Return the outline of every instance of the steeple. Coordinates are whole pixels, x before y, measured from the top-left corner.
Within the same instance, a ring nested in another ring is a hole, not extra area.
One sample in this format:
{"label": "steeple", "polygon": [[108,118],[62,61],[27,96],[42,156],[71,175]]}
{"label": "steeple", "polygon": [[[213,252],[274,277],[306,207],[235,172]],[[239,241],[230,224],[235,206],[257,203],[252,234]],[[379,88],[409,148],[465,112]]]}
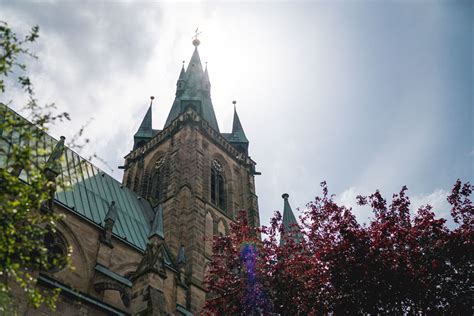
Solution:
{"label": "steeple", "polygon": [[204,72],[198,50],[200,42],[196,37],[193,41],[195,48],[190,61],[185,72],[183,67],[180,74],[177,85],[176,96],[172,106],[171,110],[165,123],[165,128],[181,114],[185,112],[189,108],[191,108],[199,114],[213,129],[219,132],[219,130],[212,103],[210,96],[210,87],[209,76],[206,69]]}
{"label": "steeple", "polygon": [[282,222],[284,230],[284,234],[281,235],[280,240],[280,245],[284,244],[287,238],[288,234],[292,234],[292,239],[297,243],[301,242],[302,238],[301,234],[298,230],[299,225],[294,215],[290,205],[288,201],[289,196],[286,192],[282,196],[283,200],[284,198],[284,203],[283,218]]}
{"label": "steeple", "polygon": [[149,140],[153,136],[152,123],[152,105],[154,98],[152,95],[150,98],[150,105],[141,123],[139,128],[135,134],[134,137],[134,149],[141,146],[144,143]]}

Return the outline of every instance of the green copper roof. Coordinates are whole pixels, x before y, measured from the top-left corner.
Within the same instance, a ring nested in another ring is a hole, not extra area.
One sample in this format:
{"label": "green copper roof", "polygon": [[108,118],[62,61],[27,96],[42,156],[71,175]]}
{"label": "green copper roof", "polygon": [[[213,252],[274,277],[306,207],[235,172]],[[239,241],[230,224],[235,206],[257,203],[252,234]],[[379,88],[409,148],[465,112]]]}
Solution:
{"label": "green copper roof", "polygon": [[238,115],[235,106],[234,108],[234,116],[233,120],[232,137],[231,141],[234,142],[248,143],[249,142],[246,136],[242,126]]}
{"label": "green copper roof", "polygon": [[[56,195],[56,203],[64,206],[72,212],[99,226],[103,226],[108,212],[109,218],[115,217],[115,223],[113,227],[113,234],[141,250],[145,250],[152,221],[156,215],[148,201],[139,197],[116,180],[65,146],[63,155],[59,159],[59,164],[60,173],[58,177],[66,184],[65,188],[58,188]],[[58,141],[45,133],[34,144],[51,155]],[[11,143],[20,143],[19,137],[12,133],[8,134],[3,130],[3,136]],[[8,167],[11,163],[4,157],[0,155],[0,168]],[[39,165],[45,165],[48,158],[48,154],[37,158]],[[0,140],[0,147],[8,151],[8,143]],[[112,202],[115,202],[115,210],[111,210]]]}
{"label": "green copper roof", "polygon": [[152,105],[150,105],[141,123],[139,128],[135,134],[134,136],[139,137],[152,137],[152,111]]}
{"label": "green copper roof", "polygon": [[76,213],[100,225],[104,224],[106,215],[112,202],[115,201],[115,206],[117,214],[115,223],[113,227],[113,233],[129,242],[140,249],[144,250],[146,246],[148,233],[150,229],[150,222],[154,214],[150,204],[144,199],[137,197],[137,195],[125,187],[119,182],[84,159],[71,150],[66,148],[62,168],[62,174],[63,178],[69,185],[63,190],[58,191],[56,194],[57,201],[71,209]]}
{"label": "green copper roof", "polygon": [[225,138],[239,150],[244,152],[248,155],[248,148],[249,142],[245,134],[235,107],[235,102],[234,105],[234,115],[233,122],[232,133],[221,133],[221,135]]}
{"label": "green copper roof", "polygon": [[198,51],[196,47],[193,53],[192,57],[184,74],[184,80],[183,77],[183,68],[178,81],[178,85],[175,99],[165,124],[165,128],[182,113],[186,111],[187,107],[191,106],[199,113],[202,118],[206,120],[211,127],[217,131],[219,130],[210,95],[210,83],[208,78],[207,69],[204,73]]}
{"label": "green copper roof", "polygon": [[285,234],[282,234],[282,235],[280,239],[280,245],[283,245],[285,243],[286,235],[290,232],[294,231],[293,240],[297,243],[301,242],[302,237],[300,233],[297,230],[298,223],[294,215],[288,200],[289,195],[285,193],[285,194],[281,195],[284,200],[284,207],[282,224],[283,224]]}
{"label": "green copper roof", "polygon": [[134,136],[134,148],[138,147],[140,141],[146,141],[153,137],[155,133],[153,129],[152,128],[152,105],[151,103],[137,131]]}
{"label": "green copper roof", "polygon": [[183,63],[183,67],[182,65],[181,71],[179,77],[178,81],[179,80],[185,80],[186,70],[185,72],[184,65],[184,61]]}

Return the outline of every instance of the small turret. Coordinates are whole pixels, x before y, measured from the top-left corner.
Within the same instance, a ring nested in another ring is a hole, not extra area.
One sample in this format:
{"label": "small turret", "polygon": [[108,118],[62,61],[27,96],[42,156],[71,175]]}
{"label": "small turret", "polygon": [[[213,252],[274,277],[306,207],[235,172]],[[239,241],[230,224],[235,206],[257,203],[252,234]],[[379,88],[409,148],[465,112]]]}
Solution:
{"label": "small turret", "polygon": [[246,136],[236,110],[236,104],[237,102],[235,100],[232,102],[234,106],[234,116],[233,120],[232,133],[228,134],[223,134],[224,138],[225,136],[229,142],[237,148],[240,152],[245,153],[245,155],[248,155],[248,152],[249,142]]}
{"label": "small turret", "polygon": [[301,233],[300,232],[298,223],[294,215],[288,200],[289,196],[286,192],[282,196],[283,200],[284,198],[284,203],[283,218],[282,222],[284,231],[280,238],[280,245],[283,245],[289,237],[293,239],[295,243],[300,243],[302,239]]}
{"label": "small turret", "polygon": [[135,149],[143,145],[144,144],[153,137],[152,120],[152,106],[154,98],[154,96],[150,96],[150,104],[148,109],[141,123],[139,128],[135,134],[134,137],[134,145],[133,149]]}

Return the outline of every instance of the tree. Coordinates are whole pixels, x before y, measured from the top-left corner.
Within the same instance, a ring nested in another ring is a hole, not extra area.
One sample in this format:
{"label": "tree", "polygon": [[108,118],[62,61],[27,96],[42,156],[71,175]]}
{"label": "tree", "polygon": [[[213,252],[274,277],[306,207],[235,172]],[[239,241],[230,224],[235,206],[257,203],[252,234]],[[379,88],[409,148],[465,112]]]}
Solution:
{"label": "tree", "polygon": [[269,310],[268,301],[261,282],[258,278],[258,272],[263,269],[262,264],[265,264],[267,258],[260,256],[263,254],[261,241],[257,237],[257,231],[249,226],[245,216],[245,212],[241,212],[236,223],[231,223],[231,234],[228,236],[219,236],[214,239],[213,248],[213,260],[209,266],[209,277],[207,283],[211,296],[206,302],[206,308],[209,313],[221,315],[232,314],[259,315]]}
{"label": "tree", "polygon": [[54,148],[44,138],[49,126],[58,120],[69,119],[67,113],[54,114],[54,105],[41,106],[35,98],[35,92],[27,72],[26,59],[36,57],[27,47],[38,38],[39,27],[35,26],[21,41],[5,22],[0,21],[0,90],[3,97],[8,87],[18,85],[29,98],[23,110],[28,115],[29,123],[7,107],[12,101],[0,103],[0,274],[0,313],[15,313],[15,307],[21,298],[18,297],[19,289],[26,295],[29,306],[37,308],[43,303],[53,309],[60,290],[49,291],[36,285],[37,271],[48,270],[58,265],[69,265],[69,256],[65,258],[49,250],[45,242],[49,235],[55,232],[55,226],[61,215],[52,212],[51,205],[56,187],[63,185],[56,177],[58,173],[58,165],[64,140],[60,141]]}
{"label": "tree", "polygon": [[[326,183],[322,183],[323,194],[308,205],[301,217],[301,225],[284,232],[280,213],[276,213],[269,226],[257,230],[265,235],[263,241],[255,240],[257,262],[255,276],[262,286],[259,290],[265,294],[266,303],[261,311],[265,314],[276,313],[283,315],[355,314],[428,314],[435,313],[458,314],[469,314],[474,302],[471,291],[473,276],[474,207],[470,198],[474,186],[468,183],[463,184],[458,180],[447,200],[452,205],[451,214],[457,226],[453,231],[447,228],[445,219],[437,219],[430,206],[423,206],[414,214],[410,214],[410,200],[406,194],[407,188],[403,187],[399,193],[394,195],[389,206],[378,191],[367,197],[358,197],[359,204],[372,206],[374,217],[367,225],[359,225],[350,208],[337,205],[328,193]],[[242,297],[248,282],[235,266],[243,265],[237,251],[242,248],[242,238],[251,229],[242,218],[233,227],[229,236],[215,239],[214,254],[207,280],[211,298],[206,302],[205,310],[210,313],[227,313],[226,306],[232,306],[231,314],[247,314],[245,309],[253,308]],[[280,245],[277,237],[285,233],[286,242]]]}

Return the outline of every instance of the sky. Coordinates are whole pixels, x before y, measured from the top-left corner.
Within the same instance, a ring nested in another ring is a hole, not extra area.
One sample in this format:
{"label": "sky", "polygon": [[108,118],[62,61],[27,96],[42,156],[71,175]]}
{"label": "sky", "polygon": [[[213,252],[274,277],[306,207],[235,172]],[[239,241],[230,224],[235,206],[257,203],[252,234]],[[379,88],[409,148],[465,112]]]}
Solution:
{"label": "sky", "polygon": [[[29,63],[37,98],[44,103],[54,102],[59,110],[71,113],[72,121],[53,126],[51,134],[56,137],[64,135],[69,139],[86,123],[85,136],[91,142],[79,152],[86,157],[96,153],[104,162],[96,160],[95,164],[119,180],[123,172],[117,168],[132,147],[133,137],[148,107],[150,95],[155,96],[153,111],[153,128],[162,129],[174,99],[175,88],[182,62],[190,59],[194,48],[190,42],[197,26],[201,30],[199,51],[202,62],[208,62],[212,100],[221,132],[231,132],[233,112],[232,100],[236,100],[238,113],[250,144],[249,153],[262,174],[256,178],[261,224],[268,224],[273,212],[283,208],[282,193],[287,192],[295,213],[321,193],[320,182],[327,181],[330,191],[338,202],[352,207],[360,222],[368,221],[372,214],[370,209],[356,206],[355,196],[371,194],[378,188],[387,199],[407,184],[414,208],[430,202],[439,216],[449,217],[446,196],[457,179],[474,182],[473,31],[474,9],[471,1],[345,1],[232,3],[228,2],[191,2],[187,3],[108,1],[35,1],[1,1],[0,20],[6,21],[18,34],[24,34],[34,25],[40,25],[40,37],[32,48],[40,58]],[[21,96],[15,89],[0,97],[0,101],[14,100],[13,108],[21,108]]]}

